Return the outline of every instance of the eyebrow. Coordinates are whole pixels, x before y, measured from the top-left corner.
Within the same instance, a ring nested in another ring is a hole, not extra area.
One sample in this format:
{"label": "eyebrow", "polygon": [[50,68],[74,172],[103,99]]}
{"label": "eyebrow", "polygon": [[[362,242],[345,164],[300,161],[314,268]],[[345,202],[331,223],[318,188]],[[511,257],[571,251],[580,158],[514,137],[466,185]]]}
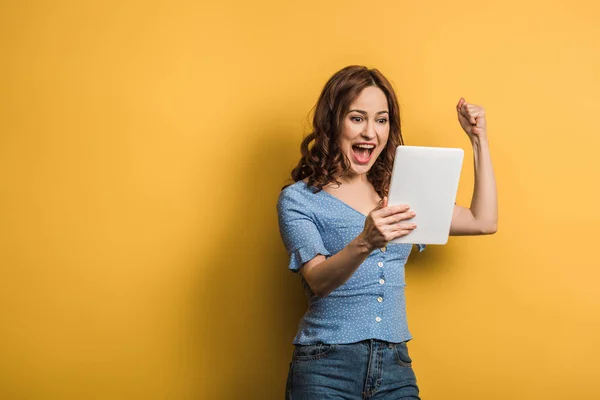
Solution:
{"label": "eyebrow", "polygon": [[[354,109],[350,110],[349,109],[348,113],[353,112],[357,112],[365,116],[367,115],[367,112],[362,110]],[[389,114],[389,112],[387,111],[380,111],[375,114],[377,115],[383,114],[385,113]]]}

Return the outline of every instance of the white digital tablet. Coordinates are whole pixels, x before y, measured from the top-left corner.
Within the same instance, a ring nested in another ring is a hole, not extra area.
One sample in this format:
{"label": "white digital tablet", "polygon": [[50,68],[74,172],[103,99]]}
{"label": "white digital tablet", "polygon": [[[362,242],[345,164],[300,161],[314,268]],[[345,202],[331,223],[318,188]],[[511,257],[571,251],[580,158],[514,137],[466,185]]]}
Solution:
{"label": "white digital tablet", "polygon": [[392,243],[424,244],[447,244],[464,155],[464,150],[457,148],[452,148],[409,146],[397,146],[388,197],[388,205],[408,204],[417,215],[409,221],[414,223],[418,226],[406,236],[393,240]]}

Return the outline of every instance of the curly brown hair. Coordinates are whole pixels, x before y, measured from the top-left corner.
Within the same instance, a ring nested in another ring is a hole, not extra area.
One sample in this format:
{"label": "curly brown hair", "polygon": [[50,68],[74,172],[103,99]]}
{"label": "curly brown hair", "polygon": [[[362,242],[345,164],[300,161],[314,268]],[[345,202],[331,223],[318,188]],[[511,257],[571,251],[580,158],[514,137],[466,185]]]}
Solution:
{"label": "curly brown hair", "polygon": [[344,68],[334,74],[325,85],[314,108],[313,124],[313,130],[301,143],[301,159],[291,173],[292,179],[296,182],[306,179],[308,186],[314,187],[316,192],[320,191],[326,185],[333,182],[341,184],[336,178],[350,169],[350,162],[339,146],[339,137],[342,124],[351,104],[366,87],[375,86],[381,89],[386,96],[388,102],[390,127],[388,140],[386,146],[366,175],[380,197],[387,196],[389,187],[396,147],[404,144],[402,137],[398,102],[391,84],[377,69],[369,69],[364,66],[352,65]]}

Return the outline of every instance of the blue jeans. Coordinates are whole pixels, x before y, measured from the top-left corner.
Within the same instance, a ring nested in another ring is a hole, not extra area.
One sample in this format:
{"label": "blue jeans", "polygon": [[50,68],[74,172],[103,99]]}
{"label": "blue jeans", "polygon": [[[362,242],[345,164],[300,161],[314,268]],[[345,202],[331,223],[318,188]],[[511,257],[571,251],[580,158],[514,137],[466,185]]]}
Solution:
{"label": "blue jeans", "polygon": [[377,340],[367,340],[351,344],[329,344],[299,345],[295,347],[288,375],[286,394],[286,400],[321,400],[332,399],[363,400],[367,399],[372,400],[420,399],[415,375],[411,365],[412,361],[409,356],[406,342],[398,343],[390,343]]}

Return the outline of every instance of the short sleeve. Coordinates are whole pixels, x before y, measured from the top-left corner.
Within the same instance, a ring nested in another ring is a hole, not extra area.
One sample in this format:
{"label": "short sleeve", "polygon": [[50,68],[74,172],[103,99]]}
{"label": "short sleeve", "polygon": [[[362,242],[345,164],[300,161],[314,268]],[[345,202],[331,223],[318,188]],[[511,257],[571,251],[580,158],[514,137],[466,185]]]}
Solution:
{"label": "short sleeve", "polygon": [[303,198],[305,194],[295,192],[290,188],[281,192],[277,206],[279,226],[281,237],[290,258],[289,269],[295,272],[305,263],[309,261],[319,254],[326,256],[331,256],[324,245],[321,236],[315,223],[313,213],[309,211],[307,200]]}

